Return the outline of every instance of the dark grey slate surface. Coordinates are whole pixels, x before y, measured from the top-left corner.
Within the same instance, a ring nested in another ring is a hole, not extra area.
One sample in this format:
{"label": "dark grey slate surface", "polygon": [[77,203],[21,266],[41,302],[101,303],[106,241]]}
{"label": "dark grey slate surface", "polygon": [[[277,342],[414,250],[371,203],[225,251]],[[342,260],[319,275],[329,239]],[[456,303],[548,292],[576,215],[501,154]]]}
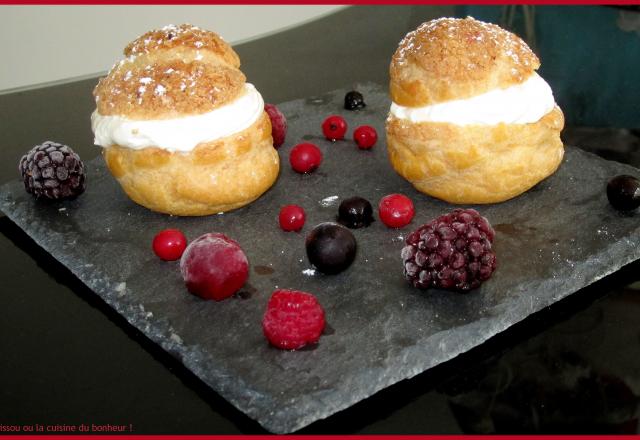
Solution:
{"label": "dark grey slate surface", "polygon": [[[357,114],[340,109],[345,90],[280,105],[289,120],[288,140],[281,150],[282,167],[278,183],[256,203],[235,212],[203,218],[177,218],[153,213],[130,202],[107,172],[100,158],[88,164],[88,191],[76,201],[50,204],[35,202],[16,180],[0,188],[0,209],[138,329],[182,361],[192,372],[241,410],[273,432],[290,432],[345,408],[398,381],[413,376],[466,351],[528,316],[640,257],[640,223],[638,213],[623,216],[609,207],[603,187],[608,177],[622,173],[640,174],[636,169],[568,147],[560,171],[524,195],[500,205],[475,207],[490,220],[497,232],[495,244],[499,267],[490,281],[469,294],[414,290],[403,281],[399,254],[404,236],[417,226],[454,207],[420,194],[394,173],[387,161],[383,127],[389,102],[383,87],[362,85],[368,108]],[[222,231],[237,240],[244,248],[253,269],[243,294],[220,303],[203,301],[185,292],[177,263],[161,262],[149,249],[154,233],[166,227],[181,228],[190,240],[208,231]],[[304,235],[317,223],[334,219],[340,199],[359,194],[376,204],[380,197],[393,191],[410,195],[416,204],[416,218],[408,228],[390,231],[378,220],[369,227],[354,231],[359,247],[354,264],[346,272],[333,276],[314,275],[304,252]],[[270,293],[277,287],[302,289],[314,293],[325,307],[329,329],[316,348],[287,353],[267,346],[259,324]],[[321,137],[320,123],[330,113],[344,114],[350,126],[349,135],[359,124],[373,124],[382,136],[372,151],[359,151],[351,140],[330,144]],[[301,139],[317,143],[326,156],[318,172],[304,177],[295,173],[288,166],[288,151]],[[301,234],[280,232],[276,222],[280,205],[298,203],[307,209],[307,224]]]}

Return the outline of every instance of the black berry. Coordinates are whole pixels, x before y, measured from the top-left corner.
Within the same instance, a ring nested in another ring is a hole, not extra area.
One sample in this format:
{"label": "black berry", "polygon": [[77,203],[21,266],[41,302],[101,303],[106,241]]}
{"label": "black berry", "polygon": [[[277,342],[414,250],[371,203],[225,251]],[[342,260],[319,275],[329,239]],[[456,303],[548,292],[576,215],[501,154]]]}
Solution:
{"label": "black berry", "polygon": [[496,257],[491,248],[495,233],[486,219],[473,209],[456,209],[452,213],[441,216],[422,226],[407,237],[405,246],[401,252],[405,277],[416,287],[425,289],[431,287],[466,291],[476,288],[491,276],[496,268]]}
{"label": "black berry", "polygon": [[328,274],[335,274],[344,270],[349,267],[355,258],[357,245],[355,238],[349,229],[334,223],[326,222],[328,223],[322,223],[315,227],[306,238],[306,249],[309,260],[319,271]]}
{"label": "black berry", "polygon": [[345,95],[344,102],[344,108],[348,110],[358,110],[364,108],[366,105],[362,94],[356,91],[350,91]]}
{"label": "black berry", "polygon": [[373,221],[373,211],[370,202],[364,198],[355,196],[342,201],[339,207],[338,223],[353,229],[369,226]]}
{"label": "black berry", "polygon": [[609,180],[607,187],[607,196],[610,203],[615,209],[623,211],[629,211],[634,210],[640,206],[640,183],[637,178],[629,175],[620,175]]}
{"label": "black berry", "polygon": [[24,183],[26,191],[38,199],[42,198],[54,200],[72,199],[83,193],[85,189],[85,180],[84,165],[79,156],[68,146],[47,140],[41,145],[37,145],[21,158],[19,165],[19,171]]}

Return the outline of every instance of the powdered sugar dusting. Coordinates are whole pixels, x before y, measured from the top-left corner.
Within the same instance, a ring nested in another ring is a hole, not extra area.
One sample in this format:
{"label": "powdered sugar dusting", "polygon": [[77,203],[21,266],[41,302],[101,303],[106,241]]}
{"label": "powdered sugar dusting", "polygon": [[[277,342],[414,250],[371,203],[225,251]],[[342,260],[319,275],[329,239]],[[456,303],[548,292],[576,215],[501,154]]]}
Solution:
{"label": "powdered sugar dusting", "polygon": [[223,41],[218,35],[212,32],[203,30],[196,26],[189,24],[183,24],[179,25],[169,24],[160,29],[148,32],[142,35],[135,40],[125,49],[125,53],[137,55],[144,54],[160,49],[169,49],[177,45],[190,46],[197,49],[208,48],[215,50],[218,48],[218,43]]}
{"label": "powdered sugar dusting", "polygon": [[[508,57],[515,64],[530,67],[535,56],[524,42],[518,37],[494,24],[476,20],[471,17],[465,19],[449,18],[442,18],[423,23],[415,30],[407,34],[400,43],[394,57],[394,64],[396,68],[401,68],[411,60],[419,60],[426,55],[431,63],[434,55],[442,58],[476,58],[484,64],[490,65],[497,62],[499,58]],[[465,63],[460,66],[471,72],[479,67],[478,62]],[[481,44],[483,50],[466,49],[471,45]]]}
{"label": "powdered sugar dusting", "polygon": [[114,65],[107,76],[100,81],[94,92],[99,110],[106,115],[125,115],[137,118],[162,118],[169,113],[199,114],[211,111],[236,99],[246,79],[240,70],[237,54],[215,33],[188,24],[170,25],[147,32],[130,43],[124,50],[125,57]]}

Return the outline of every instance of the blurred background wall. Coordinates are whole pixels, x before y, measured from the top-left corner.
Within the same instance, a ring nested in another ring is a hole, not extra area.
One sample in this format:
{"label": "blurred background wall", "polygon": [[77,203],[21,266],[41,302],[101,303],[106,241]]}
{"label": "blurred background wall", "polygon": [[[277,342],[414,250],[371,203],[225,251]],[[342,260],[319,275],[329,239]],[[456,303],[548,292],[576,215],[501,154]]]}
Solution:
{"label": "blurred background wall", "polygon": [[228,42],[235,44],[305,23],[342,9],[342,6],[216,6],[0,6],[0,39],[3,43],[3,59],[0,65],[0,92],[7,90],[74,78],[91,76],[108,70],[115,61],[121,58],[123,49],[128,42],[149,30],[169,24],[191,23],[217,32]]}
{"label": "blurred background wall", "polygon": [[456,9],[456,15],[463,17],[469,15],[481,20],[493,22],[509,29],[521,36],[534,49],[541,61],[540,73],[551,85],[557,102],[564,111],[568,125],[610,126],[640,129],[640,6],[621,7],[599,6],[520,6],[461,6]]}

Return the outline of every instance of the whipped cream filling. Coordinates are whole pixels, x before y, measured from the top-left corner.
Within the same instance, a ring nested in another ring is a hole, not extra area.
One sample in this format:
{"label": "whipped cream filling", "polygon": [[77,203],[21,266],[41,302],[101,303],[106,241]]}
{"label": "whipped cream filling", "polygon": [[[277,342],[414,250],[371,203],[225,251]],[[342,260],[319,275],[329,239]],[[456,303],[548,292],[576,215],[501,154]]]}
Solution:
{"label": "whipped cream filling", "polygon": [[404,107],[392,102],[390,114],[397,118],[408,120],[415,123],[424,122],[440,122],[461,125],[479,124],[484,125],[494,125],[499,123],[522,124],[537,122],[554,108],[555,102],[551,88],[544,79],[534,72],[532,76],[523,83],[503,89],[497,89],[466,99],[454,100],[421,107]]}
{"label": "whipped cream filling", "polygon": [[232,102],[206,113],[172,119],[146,120],[134,120],[119,116],[113,116],[101,115],[96,109],[91,116],[92,128],[95,137],[94,144],[105,147],[117,145],[134,149],[141,149],[152,146],[175,152],[187,152],[193,150],[198,144],[222,138],[244,130],[252,125],[262,114],[264,110],[264,102],[262,97],[252,84],[246,83],[244,93]]}

